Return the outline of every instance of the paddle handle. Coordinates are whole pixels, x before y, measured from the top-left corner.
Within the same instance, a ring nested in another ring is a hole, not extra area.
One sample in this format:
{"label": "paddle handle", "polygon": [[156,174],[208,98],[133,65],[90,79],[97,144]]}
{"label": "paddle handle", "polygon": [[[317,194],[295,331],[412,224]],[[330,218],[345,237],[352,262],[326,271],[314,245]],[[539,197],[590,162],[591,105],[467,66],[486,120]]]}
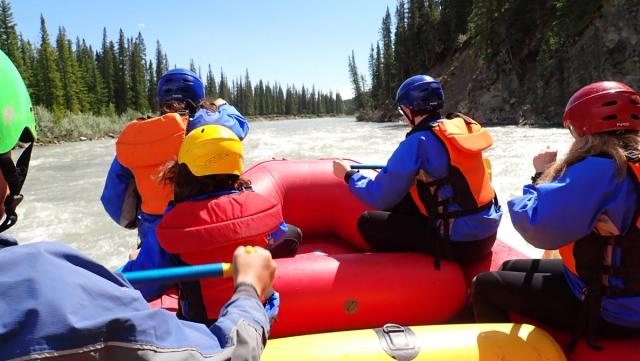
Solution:
{"label": "paddle handle", "polygon": [[[195,280],[203,278],[224,278],[233,276],[232,263],[213,263],[210,264],[174,267],[146,270],[141,271],[123,272],[122,275],[133,285],[138,285],[150,283],[174,283],[180,281],[184,281]],[[255,253],[255,248],[252,246],[244,246],[245,253]]]}
{"label": "paddle handle", "polygon": [[232,268],[230,263],[214,263],[214,264],[174,267],[148,270],[127,272],[122,273],[129,282],[133,285],[138,285],[152,283],[166,283],[193,280],[204,278],[209,278],[228,277],[232,276]]}
{"label": "paddle handle", "polygon": [[385,165],[377,164],[351,164],[351,169],[356,170],[364,170],[377,169],[381,169],[385,167]]}

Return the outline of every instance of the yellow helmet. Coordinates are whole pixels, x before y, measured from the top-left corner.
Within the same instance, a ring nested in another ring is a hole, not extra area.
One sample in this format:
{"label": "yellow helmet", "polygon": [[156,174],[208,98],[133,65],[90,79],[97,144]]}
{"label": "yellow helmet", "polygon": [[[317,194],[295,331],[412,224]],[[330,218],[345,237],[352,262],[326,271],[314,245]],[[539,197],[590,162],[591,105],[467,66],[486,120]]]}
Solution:
{"label": "yellow helmet", "polygon": [[217,174],[231,174],[240,175],[243,170],[243,152],[242,143],[232,130],[220,125],[204,125],[193,130],[187,135],[179,150],[178,163],[182,164],[186,164],[190,171],[196,176],[203,176]]}

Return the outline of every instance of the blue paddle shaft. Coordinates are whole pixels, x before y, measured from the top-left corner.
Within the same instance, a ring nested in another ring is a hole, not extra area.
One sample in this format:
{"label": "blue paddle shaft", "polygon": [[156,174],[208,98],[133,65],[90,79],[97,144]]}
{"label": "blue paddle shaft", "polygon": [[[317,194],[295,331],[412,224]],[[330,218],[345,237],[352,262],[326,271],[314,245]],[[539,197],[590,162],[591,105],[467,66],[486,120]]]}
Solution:
{"label": "blue paddle shaft", "polygon": [[377,169],[381,169],[385,167],[385,165],[367,164],[352,164],[350,169],[359,170]]}
{"label": "blue paddle shaft", "polygon": [[149,270],[126,272],[122,273],[129,282],[133,285],[137,285],[151,283],[166,283],[216,277],[223,277],[231,275],[229,263],[215,263],[215,264],[175,267]]}

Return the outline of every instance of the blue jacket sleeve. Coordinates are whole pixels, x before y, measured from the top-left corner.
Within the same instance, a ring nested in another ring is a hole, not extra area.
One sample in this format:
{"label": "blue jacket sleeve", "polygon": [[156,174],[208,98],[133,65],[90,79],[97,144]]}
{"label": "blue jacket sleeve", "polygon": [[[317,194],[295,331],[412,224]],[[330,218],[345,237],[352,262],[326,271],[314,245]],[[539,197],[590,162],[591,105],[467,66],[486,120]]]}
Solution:
{"label": "blue jacket sleeve", "polygon": [[393,153],[387,162],[387,165],[378,173],[374,179],[369,178],[360,173],[355,173],[349,180],[349,187],[352,193],[362,201],[367,204],[377,209],[387,209],[398,203],[406,194],[410,189],[421,166],[421,161],[419,157],[421,144],[421,138],[414,135],[402,141],[398,147]]}
{"label": "blue jacket sleeve", "polygon": [[615,162],[611,159],[596,157],[590,157],[569,167],[562,175],[552,182],[537,186],[524,185],[523,196],[512,199],[508,203],[511,219],[516,230],[533,246],[544,249],[555,249],[588,235],[593,229],[599,215],[605,213],[621,232],[626,231],[632,222],[635,209],[636,195],[632,180],[628,176],[622,181],[616,179]]}
{"label": "blue jacket sleeve", "polygon": [[191,132],[194,129],[201,126],[215,124],[224,126],[230,129],[237,135],[240,140],[243,140],[247,135],[249,131],[249,126],[244,116],[239,113],[236,108],[230,105],[222,105],[217,112],[212,112],[205,109],[201,109],[197,111],[193,118],[190,119],[187,126],[187,133]]}
{"label": "blue jacket sleeve", "polygon": [[268,235],[268,238],[273,241],[278,241],[282,239],[286,234],[288,230],[288,228],[284,220],[283,220],[278,227],[272,232]]}
{"label": "blue jacket sleeve", "polygon": [[137,213],[137,199],[133,199],[134,197],[133,192],[137,192],[133,175],[131,171],[120,164],[115,156],[106,177],[101,199],[104,208],[110,217],[117,223],[128,228],[135,228],[136,217]]}
{"label": "blue jacket sleeve", "polygon": [[[149,222],[142,222],[140,230],[145,231],[141,234],[142,240],[142,244],[138,255],[135,260],[128,261],[119,271],[124,272],[138,271],[178,266],[179,264],[172,254],[168,253],[161,247],[156,235],[156,228],[162,217],[154,217],[153,221]],[[174,284],[149,284],[136,287],[147,301],[153,300],[159,297],[168,289],[174,286]]]}

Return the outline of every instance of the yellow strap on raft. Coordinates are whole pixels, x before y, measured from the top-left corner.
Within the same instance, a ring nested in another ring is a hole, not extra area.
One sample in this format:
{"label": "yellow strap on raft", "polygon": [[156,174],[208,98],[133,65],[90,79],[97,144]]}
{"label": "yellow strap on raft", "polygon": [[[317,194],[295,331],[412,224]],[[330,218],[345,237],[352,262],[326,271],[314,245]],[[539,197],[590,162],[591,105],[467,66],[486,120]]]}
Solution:
{"label": "yellow strap on raft", "polygon": [[[420,326],[410,328],[416,336],[414,342],[418,349],[418,354],[413,358],[398,358],[403,359],[437,361],[451,360],[496,361],[514,360],[521,361],[556,361],[567,360],[561,348],[547,332],[530,324],[467,324]],[[394,360],[384,349],[374,329],[363,330],[308,335],[269,340],[261,358],[262,361],[276,361],[303,360],[307,361],[346,360],[354,361],[361,360]],[[396,348],[411,350],[411,346],[401,336],[397,339]]]}

